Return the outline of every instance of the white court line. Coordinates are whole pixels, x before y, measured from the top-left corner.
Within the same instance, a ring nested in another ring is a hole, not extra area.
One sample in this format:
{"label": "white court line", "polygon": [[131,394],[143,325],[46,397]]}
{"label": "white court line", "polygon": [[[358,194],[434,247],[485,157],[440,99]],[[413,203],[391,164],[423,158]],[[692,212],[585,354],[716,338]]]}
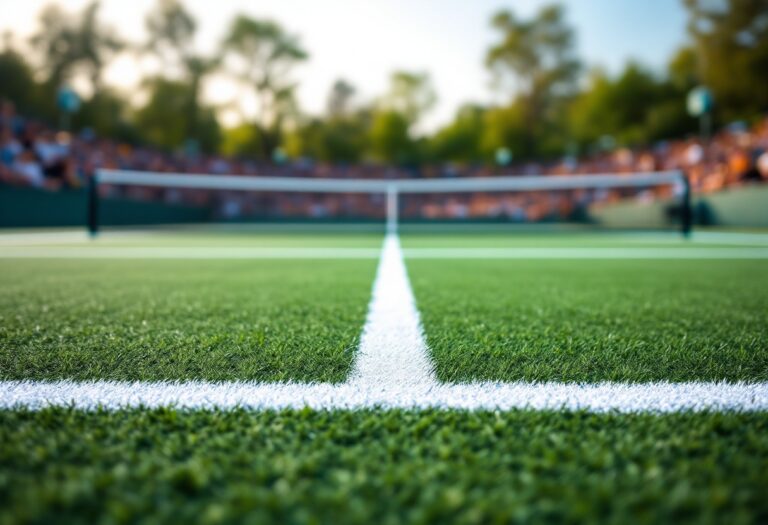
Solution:
{"label": "white court line", "polygon": [[171,406],[190,409],[228,409],[238,407],[253,409],[313,408],[326,410],[367,409],[374,408],[496,410],[524,409],[543,410],[576,410],[629,413],[645,412],[664,413],[683,411],[768,411],[768,383],[722,383],[712,382],[623,384],[619,383],[578,384],[564,383],[502,383],[480,382],[450,385],[440,384],[429,386],[399,382],[394,377],[391,382],[375,381],[365,384],[349,382],[337,385],[321,384],[234,382],[215,383],[198,381],[182,382],[139,382],[5,381],[0,384],[0,408],[20,408],[40,409],[49,406],[71,406],[81,409],[103,408],[111,410],[142,407],[151,408]]}
{"label": "white court line", "polygon": [[533,247],[519,247],[515,248],[405,248],[404,253],[406,258],[441,259],[655,259],[768,259],[768,248],[756,247],[733,248],[729,247],[717,248],[689,248],[685,247],[639,248],[635,247],[615,248],[593,247],[588,248],[568,247],[563,248]]}
{"label": "white court line", "polygon": [[[11,232],[6,232],[0,233],[0,246],[29,246],[57,244],[82,244],[84,245],[93,241],[90,235],[83,229],[75,230],[51,231]],[[149,232],[135,231],[115,231],[108,234],[109,238],[142,237],[149,235]]]}
{"label": "white court line", "polygon": [[354,368],[347,383],[363,391],[382,392],[393,386],[400,390],[405,386],[430,389],[438,384],[429,355],[413,293],[408,278],[398,237],[390,233],[385,239],[367,316]]}
{"label": "white court line", "polygon": [[[380,257],[380,250],[375,248],[365,248],[239,247],[54,247],[27,246],[23,247],[0,247],[0,259],[189,259],[193,260],[218,259],[371,259]],[[614,248],[595,247],[587,248],[568,247],[560,248],[534,247],[478,248],[407,248],[403,250],[406,258],[435,259],[647,259],[658,260],[681,259],[768,259],[768,247],[742,247],[702,248],[686,247],[641,248],[636,247]]]}
{"label": "white court line", "polygon": [[756,245],[768,245],[768,234],[757,232],[726,232],[694,231],[691,236],[691,240],[702,243],[719,244]]}
{"label": "white court line", "polygon": [[207,259],[378,259],[381,252],[378,248],[313,248],[291,247],[276,248],[259,247],[158,247],[22,247],[0,248],[0,259],[29,258],[52,259],[190,259],[196,260]]}
{"label": "white court line", "polygon": [[189,381],[185,382],[55,381],[0,381],[0,408],[71,406],[84,409],[175,406],[188,409],[245,407],[255,409],[310,408],[319,409],[404,408],[409,409],[511,409],[613,411],[625,413],[691,411],[768,411],[768,382],[742,383],[711,382],[622,384],[618,383],[577,384],[568,383],[482,382],[449,385],[438,383],[435,377],[397,237],[392,234],[385,239],[366,322],[361,339],[361,347],[350,378],[343,384],[321,384]]}

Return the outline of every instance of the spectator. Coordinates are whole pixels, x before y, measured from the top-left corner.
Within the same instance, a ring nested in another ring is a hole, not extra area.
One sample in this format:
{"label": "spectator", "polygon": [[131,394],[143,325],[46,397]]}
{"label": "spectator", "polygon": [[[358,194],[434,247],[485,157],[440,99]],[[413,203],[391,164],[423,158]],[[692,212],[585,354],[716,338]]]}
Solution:
{"label": "spectator", "polygon": [[76,187],[80,185],[77,179],[74,168],[74,164],[70,158],[69,135],[63,132],[56,135],[49,131],[44,132],[35,140],[34,145],[35,152],[42,165],[44,174],[47,178],[53,180],[59,186],[64,185],[71,187]]}
{"label": "spectator", "polygon": [[2,126],[0,129],[0,164],[4,165],[6,168],[11,166],[14,162],[15,158],[22,152],[22,146],[12,133],[10,127]]}
{"label": "spectator", "polygon": [[21,132],[23,127],[23,120],[16,113],[14,104],[12,102],[5,100],[0,100],[0,127],[9,129],[13,134],[17,134]]}
{"label": "spectator", "polygon": [[55,185],[46,183],[42,167],[37,160],[32,150],[26,148],[17,156],[11,168],[13,174],[19,183],[39,188],[46,187],[56,189]]}
{"label": "spectator", "polygon": [[757,159],[756,164],[758,172],[760,176],[764,181],[768,181],[768,150],[765,150]]}
{"label": "spectator", "polygon": [[[612,148],[581,158],[571,155],[561,162],[514,164],[505,167],[448,165],[410,169],[372,164],[333,166],[304,159],[279,165],[215,156],[170,154],[147,148],[118,143],[98,137],[89,129],[74,137],[54,131],[17,115],[13,104],[0,101],[0,183],[20,184],[49,189],[80,186],[78,174],[85,174],[101,167],[144,171],[334,178],[388,179],[422,177],[485,177],[497,175],[562,175],[592,173],[632,173],[686,168],[695,192],[709,192],[755,180],[768,181],[768,118],[750,131],[745,126],[726,128],[704,145],[697,140],[666,141],[651,148]],[[500,193],[455,195],[450,198],[425,195],[412,195],[402,204],[405,216],[443,218],[472,217],[498,217],[514,220],[558,219],[598,202],[609,203],[624,198],[658,199],[671,196],[670,187],[660,187],[646,190],[572,191],[553,196],[544,191],[522,195]],[[264,216],[310,216],[341,215],[349,217],[382,216],[385,210],[380,195],[359,195],[265,194],[251,193],[234,195],[201,189],[168,189],[145,187],[105,187],[105,194],[199,206],[212,206],[220,216],[230,217],[253,213]]]}

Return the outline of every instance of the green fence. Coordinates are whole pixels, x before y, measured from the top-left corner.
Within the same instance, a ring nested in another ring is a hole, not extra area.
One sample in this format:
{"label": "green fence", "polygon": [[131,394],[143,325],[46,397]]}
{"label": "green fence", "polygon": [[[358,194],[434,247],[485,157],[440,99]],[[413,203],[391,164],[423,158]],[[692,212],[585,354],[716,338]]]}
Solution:
{"label": "green fence", "polygon": [[[0,186],[0,227],[31,227],[86,226],[87,195],[84,190],[50,192],[26,188]],[[768,227],[768,183],[732,189],[694,199],[694,209],[697,223],[707,225],[751,227]],[[212,219],[210,209],[153,202],[145,202],[126,199],[105,198],[100,200],[100,224],[107,226],[164,224],[207,222]],[[589,221],[608,227],[667,228],[674,225],[668,210],[673,203],[656,201],[645,203],[635,201],[620,203],[590,210]],[[240,221],[266,220],[271,222],[276,219],[251,217]],[[329,218],[327,222],[340,222]]]}
{"label": "green fence", "polygon": [[[87,215],[87,192],[83,190],[74,190],[53,192],[24,188],[0,186],[0,227],[34,227],[85,226]],[[204,208],[112,198],[100,199],[99,218],[100,224],[108,226],[165,224],[180,223],[203,222],[210,220],[210,211]]]}

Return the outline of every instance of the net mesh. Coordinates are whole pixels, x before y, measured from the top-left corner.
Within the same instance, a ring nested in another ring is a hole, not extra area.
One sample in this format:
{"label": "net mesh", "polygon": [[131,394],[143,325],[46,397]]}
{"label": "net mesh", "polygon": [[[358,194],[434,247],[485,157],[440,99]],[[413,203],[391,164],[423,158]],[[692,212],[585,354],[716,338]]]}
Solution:
{"label": "net mesh", "polygon": [[541,222],[567,222],[620,227],[657,228],[679,227],[684,216],[687,185],[684,174],[678,171],[642,173],[558,176],[492,177],[442,179],[352,179],[238,176],[234,175],[196,175],[104,170],[96,173],[94,193],[101,198],[102,209],[115,199],[129,199],[161,203],[174,207],[191,207],[207,211],[205,217],[212,221],[234,221],[238,220],[271,221],[304,220],[386,222],[390,229],[396,229],[398,223],[411,221],[536,223]]}

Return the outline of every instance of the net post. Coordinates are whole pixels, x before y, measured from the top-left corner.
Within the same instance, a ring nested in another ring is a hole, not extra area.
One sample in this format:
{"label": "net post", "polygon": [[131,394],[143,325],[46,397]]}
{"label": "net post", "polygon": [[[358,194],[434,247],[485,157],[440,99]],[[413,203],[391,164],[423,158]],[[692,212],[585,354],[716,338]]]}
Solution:
{"label": "net post", "polygon": [[98,219],[99,205],[98,176],[97,171],[92,171],[88,177],[87,192],[88,193],[87,200],[88,205],[87,214],[87,223],[89,235],[93,237],[97,236],[99,228],[99,217]]}
{"label": "net post", "polygon": [[686,238],[690,237],[692,231],[693,221],[692,199],[690,179],[685,172],[681,172],[681,176],[683,187],[681,210],[681,233]]}
{"label": "net post", "polygon": [[397,234],[398,218],[398,190],[396,184],[391,184],[387,186],[386,205],[386,217],[387,223],[386,230],[388,234]]}

